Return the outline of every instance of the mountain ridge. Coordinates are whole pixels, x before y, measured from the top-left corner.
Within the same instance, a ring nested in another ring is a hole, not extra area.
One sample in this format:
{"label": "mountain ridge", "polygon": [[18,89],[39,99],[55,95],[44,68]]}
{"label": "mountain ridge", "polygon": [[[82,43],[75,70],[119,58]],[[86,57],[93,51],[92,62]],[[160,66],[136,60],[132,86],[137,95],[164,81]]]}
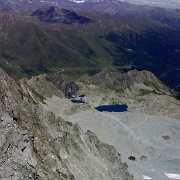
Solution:
{"label": "mountain ridge", "polygon": [[[20,74],[35,75],[42,73],[55,73],[62,70],[64,68],[78,68],[80,64],[82,68],[87,68],[95,70],[99,68],[110,67],[116,68],[125,66],[136,69],[141,70],[145,69],[153,72],[160,78],[162,77],[164,82],[168,83],[171,87],[176,87],[180,84],[175,81],[174,76],[178,76],[178,72],[174,72],[173,77],[170,73],[167,77],[161,75],[172,69],[178,68],[179,64],[179,51],[180,43],[177,37],[179,36],[178,30],[172,28],[172,27],[160,23],[147,16],[136,19],[127,19],[115,18],[109,15],[105,15],[98,13],[80,13],[78,14],[71,11],[56,9],[53,16],[58,21],[49,22],[49,15],[51,20],[51,14],[46,16],[47,15],[30,16],[33,12],[26,16],[9,13],[3,10],[0,17],[2,23],[0,33],[1,38],[0,55],[2,67],[7,68],[9,71],[12,67],[12,70],[8,72],[14,74],[14,68],[18,70]],[[78,17],[83,17],[86,23],[82,24],[78,20],[74,20]],[[47,11],[53,8],[51,7],[46,7]],[[43,17],[45,22],[38,20]],[[64,20],[69,22],[71,24],[63,23]],[[71,13],[71,17],[67,14],[65,13]],[[8,62],[9,64],[2,62]]]}
{"label": "mountain ridge", "polygon": [[[121,179],[125,180],[134,178],[129,173],[126,166],[121,162],[120,156],[117,152],[114,147],[100,142],[96,136],[91,132],[83,133],[79,126],[65,121],[61,117],[56,118],[51,112],[47,112],[41,105],[42,101],[38,100],[37,93],[33,92],[26,85],[22,86],[11,78],[0,68],[0,94],[1,98],[0,107],[0,128],[1,134],[0,147],[1,151],[0,156],[0,165],[3,170],[0,176],[1,178],[26,179],[51,179],[49,178],[66,180],[98,178],[108,179]],[[40,85],[42,81],[38,83]]]}
{"label": "mountain ridge", "polygon": [[70,9],[76,11],[93,11],[110,14],[112,16],[128,18],[141,17],[145,15],[147,15],[156,20],[162,23],[164,23],[172,26],[176,28],[180,29],[180,13],[178,9],[166,9],[158,7],[154,7],[143,5],[137,5],[126,2],[116,1],[118,0],[90,1],[82,1],[82,3],[77,3],[74,1],[66,1],[62,0],[52,1],[25,1],[27,0],[19,1],[18,0],[11,2],[7,2],[3,0],[1,0],[0,3],[0,7],[9,10],[13,12],[21,12],[26,11],[30,9],[35,9],[40,8],[44,6],[56,6],[60,8]]}
{"label": "mountain ridge", "polygon": [[[124,180],[155,179],[162,180],[179,175],[180,169],[179,165],[180,159],[180,113],[179,109],[180,85],[180,44],[179,11],[147,6],[141,6],[110,0],[99,1],[93,0],[74,0],[70,1],[64,0],[48,1],[34,0],[14,0],[8,1],[0,0],[0,105],[0,179],[10,179],[17,180],[22,179],[43,180],[75,180],[80,179]],[[100,107],[106,107],[105,111]],[[126,107],[117,110],[116,108]],[[147,9],[148,13],[144,14]]]}

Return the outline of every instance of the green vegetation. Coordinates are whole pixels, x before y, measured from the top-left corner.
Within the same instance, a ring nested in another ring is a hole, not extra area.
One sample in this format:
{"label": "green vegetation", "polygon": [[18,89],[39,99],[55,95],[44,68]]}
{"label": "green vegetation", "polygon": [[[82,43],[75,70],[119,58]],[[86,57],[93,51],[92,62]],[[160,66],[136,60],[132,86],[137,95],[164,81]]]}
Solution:
{"label": "green vegetation", "polygon": [[120,88],[115,91],[118,93],[123,94],[125,92],[124,89],[123,89]]}
{"label": "green vegetation", "polygon": [[[0,65],[7,73],[16,78],[24,76],[28,76],[37,75],[42,73],[51,74],[56,73],[64,69],[61,74],[69,75],[75,79],[86,73],[92,75],[100,70],[104,68],[116,68],[121,71],[125,71],[131,69],[144,70],[148,70],[152,72],[157,76],[170,85],[175,87],[179,78],[174,78],[175,76],[179,77],[178,72],[173,71],[166,76],[162,76],[163,73],[167,72],[171,69],[180,67],[179,64],[180,55],[179,51],[180,43],[180,37],[177,32],[159,23],[159,24],[149,18],[144,22],[152,26],[140,26],[138,22],[134,21],[132,25],[129,21],[124,20],[123,25],[126,24],[122,30],[122,21],[109,16],[97,15],[96,20],[81,25],[73,24],[46,23],[44,24],[33,17],[23,18],[17,16],[17,20],[12,24],[4,26],[0,31],[0,36],[1,40],[0,47],[0,58],[9,63],[9,65],[3,61],[0,61]],[[119,82],[114,82],[115,84]]]}
{"label": "green vegetation", "polygon": [[21,100],[23,100],[23,97],[26,95],[21,91],[23,90],[18,89],[18,91],[21,96]]}
{"label": "green vegetation", "polygon": [[122,80],[124,79],[118,78],[113,82],[113,86],[117,86],[124,81]]}
{"label": "green vegetation", "polygon": [[44,100],[46,100],[46,98],[42,95],[34,90],[32,90],[33,95],[39,100],[43,103],[45,104]]}
{"label": "green vegetation", "polygon": [[156,94],[161,95],[161,93],[156,92],[158,91],[152,90],[153,91],[149,90],[141,89],[140,90],[141,95],[149,94],[153,93],[151,94]]}

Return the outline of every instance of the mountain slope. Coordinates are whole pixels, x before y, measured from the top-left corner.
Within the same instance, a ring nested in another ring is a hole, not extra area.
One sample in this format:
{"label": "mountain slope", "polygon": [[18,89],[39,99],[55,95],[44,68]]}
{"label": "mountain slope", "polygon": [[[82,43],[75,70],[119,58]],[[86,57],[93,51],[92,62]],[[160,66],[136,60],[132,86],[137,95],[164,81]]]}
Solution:
{"label": "mountain slope", "polygon": [[[69,72],[73,73],[73,69],[78,69],[82,74],[87,72],[86,68],[90,70],[94,70],[103,69],[104,67],[134,69],[143,70],[143,69],[151,71],[169,85],[173,87],[178,87],[180,80],[173,78],[180,73],[174,69],[179,69],[180,59],[179,49],[180,45],[180,35],[179,31],[168,26],[160,23],[147,16],[135,19],[129,19],[115,18],[109,15],[92,12],[77,13],[67,10],[50,7],[46,7],[32,12],[25,16],[8,13],[2,10],[1,13],[1,27],[0,34],[1,38],[0,51],[1,65],[5,61],[18,68],[23,72],[30,75],[41,73],[50,73],[61,71],[64,69]],[[168,74],[168,76],[162,76],[171,70],[173,70],[173,74]],[[7,69],[7,63],[2,66]]]}
{"label": "mountain slope", "polygon": [[77,0],[72,1],[60,0],[48,0],[44,1],[36,0],[20,0],[14,0],[8,1],[4,0],[0,0],[0,6],[1,8],[9,10],[13,12],[22,12],[31,9],[35,9],[40,8],[47,5],[50,6],[56,6],[60,8],[71,9],[71,10],[80,11],[94,11],[103,13],[107,13],[114,16],[118,17],[133,18],[144,17],[142,16],[147,15],[154,19],[159,21],[159,22],[167,24],[175,28],[176,28],[180,29],[180,13],[178,9],[166,9],[157,7],[153,7],[145,5],[136,5],[131,3],[123,2],[122,2],[118,0],[102,0],[104,1],[91,0],[75,1]]}
{"label": "mountain slope", "polygon": [[165,94],[170,95],[172,94],[168,92],[171,91],[151,73],[147,71],[139,71],[135,70],[129,71],[126,73],[120,73],[115,71],[111,71],[106,69],[93,76],[84,75],[79,81],[85,84],[93,84],[99,86],[103,88],[108,88],[116,91],[125,95],[128,94],[128,96],[133,96],[134,92],[136,94],[156,93],[154,94]]}
{"label": "mountain slope", "polygon": [[[0,130],[1,134],[0,147],[1,151],[0,156],[0,168],[4,170],[0,174],[1,179],[30,179],[60,179],[64,180],[87,179],[114,179],[121,180],[133,179],[133,177],[128,173],[127,168],[120,160],[120,156],[117,152],[114,147],[100,142],[96,136],[91,132],[83,133],[77,124],[75,125],[65,121],[61,117],[56,118],[52,113],[45,111],[41,104],[42,102],[38,100],[39,94],[36,92],[30,90],[28,86],[16,82],[11,78],[0,68],[0,94],[1,98],[0,107]],[[52,86],[46,81],[46,86],[50,88]],[[40,80],[36,83],[41,85]]]}
{"label": "mountain slope", "polygon": [[2,59],[6,59],[10,63],[14,63],[22,68],[25,72],[30,74],[35,73],[39,71],[44,72],[53,70],[57,67],[58,68],[69,67],[92,67],[96,65],[96,67],[104,63],[103,60],[105,57],[111,59],[110,54],[103,49],[102,45],[108,49],[110,48],[111,43],[97,38],[95,37],[89,36],[82,32],[65,28],[60,26],[56,27],[47,27],[34,21],[33,17],[29,17],[25,18],[17,16],[6,14],[1,18],[3,19],[6,15],[7,22],[6,20],[2,21],[4,24],[0,32],[1,40],[0,50]]}
{"label": "mountain slope", "polygon": [[[80,81],[76,81],[76,84],[80,87],[78,92],[73,93],[72,99],[61,99],[55,96],[46,99],[44,106],[47,110],[54,112],[56,116],[62,115],[67,121],[78,123],[84,132],[90,129],[97,134],[102,141],[114,145],[120,153],[122,158],[123,162],[127,164],[130,172],[134,175],[134,180],[149,178],[161,180],[167,179],[172,175],[178,177],[180,168],[178,165],[180,160],[180,144],[179,140],[180,134],[179,130],[180,126],[179,120],[180,118],[180,114],[179,110],[180,102],[174,98],[166,87],[151,73],[146,71],[130,71],[127,73],[119,73],[112,71],[106,69],[92,77],[84,76]],[[127,105],[127,111],[119,110],[124,112],[116,112],[116,109],[111,110],[111,107],[115,107],[117,105]],[[110,107],[103,111],[99,112],[97,108],[103,106]],[[84,101],[86,103],[78,103],[78,100]],[[77,103],[72,104],[72,100],[77,101]],[[110,112],[114,110],[115,112]]]}
{"label": "mountain slope", "polygon": [[33,12],[32,15],[38,17],[40,20],[41,21],[53,23],[61,23],[65,24],[80,23],[78,24],[90,23],[92,20],[86,17],[78,15],[78,14],[72,11],[64,9],[61,9],[61,10],[55,7],[51,6],[49,9],[49,7],[45,7],[41,9],[37,9],[39,10]]}

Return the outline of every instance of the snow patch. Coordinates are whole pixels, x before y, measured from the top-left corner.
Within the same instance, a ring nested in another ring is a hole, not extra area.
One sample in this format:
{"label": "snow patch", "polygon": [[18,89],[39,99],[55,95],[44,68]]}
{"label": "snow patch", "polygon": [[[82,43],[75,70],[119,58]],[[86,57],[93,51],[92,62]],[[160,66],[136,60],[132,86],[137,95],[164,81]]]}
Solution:
{"label": "snow patch", "polygon": [[152,178],[145,175],[143,175],[143,179],[145,180],[149,180],[152,179]]}
{"label": "snow patch", "polygon": [[173,179],[178,179],[179,180],[180,178],[180,174],[173,174],[165,172],[165,174],[168,178]]}
{"label": "snow patch", "polygon": [[86,1],[84,0],[69,0],[75,3],[84,3]]}

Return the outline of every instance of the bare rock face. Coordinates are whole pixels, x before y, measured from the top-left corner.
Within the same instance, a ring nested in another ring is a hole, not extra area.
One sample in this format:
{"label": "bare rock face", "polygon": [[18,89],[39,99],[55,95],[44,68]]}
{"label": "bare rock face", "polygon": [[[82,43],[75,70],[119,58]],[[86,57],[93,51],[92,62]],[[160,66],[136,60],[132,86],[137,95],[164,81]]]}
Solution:
{"label": "bare rock face", "polygon": [[65,96],[65,97],[70,98],[71,98],[71,96],[75,94],[79,91],[80,87],[75,83],[74,82],[70,82],[66,84],[65,84],[63,88],[63,92]]}
{"label": "bare rock face", "polygon": [[130,92],[134,90],[139,94],[149,93],[151,92],[159,94],[170,94],[169,92],[169,88],[168,88],[159,80],[155,77],[153,73],[146,71],[141,71],[133,70],[126,73],[120,73],[116,71],[111,71],[106,69],[91,77],[87,75],[83,76],[80,80],[80,82],[82,82],[86,84],[93,84],[97,85],[101,87],[108,88],[116,91],[117,92],[124,93],[128,91]]}
{"label": "bare rock face", "polygon": [[35,93],[41,94],[42,96],[51,97],[54,95],[59,96],[59,97],[63,96],[63,95],[62,91],[57,89],[51,82],[46,79],[46,75],[42,75],[41,73],[41,75],[33,77],[30,80],[26,79],[21,79],[20,81],[21,87],[24,87],[24,89],[29,89],[31,91]]}
{"label": "bare rock face", "polygon": [[50,79],[50,80],[54,86],[55,87],[61,91],[62,91],[65,97],[67,98],[71,98],[73,96],[71,95],[76,95],[81,88],[79,85],[78,85],[73,81],[72,80],[70,77],[62,75],[63,74],[57,73],[53,75],[52,75]]}
{"label": "bare rock face", "polygon": [[41,22],[42,21],[51,23],[68,24],[76,23],[81,24],[90,23],[92,20],[84,16],[79,15],[76,13],[72,11],[63,9],[59,9],[56,7],[50,6],[52,7],[44,7],[37,10],[32,13],[32,16],[35,16],[39,18]]}
{"label": "bare rock face", "polygon": [[0,68],[0,131],[1,135],[0,142],[0,179],[40,179],[67,180],[84,179],[98,179],[109,180],[113,179],[120,180],[129,180],[134,178],[129,173],[126,166],[121,161],[120,155],[117,152],[114,147],[101,143],[93,133],[89,131],[85,134],[81,131],[78,125],[67,122],[60,118],[56,118],[52,113],[46,112],[40,104],[38,100],[34,95],[29,87],[34,84],[29,81],[27,87],[24,82],[23,85],[19,85],[2,70]]}

